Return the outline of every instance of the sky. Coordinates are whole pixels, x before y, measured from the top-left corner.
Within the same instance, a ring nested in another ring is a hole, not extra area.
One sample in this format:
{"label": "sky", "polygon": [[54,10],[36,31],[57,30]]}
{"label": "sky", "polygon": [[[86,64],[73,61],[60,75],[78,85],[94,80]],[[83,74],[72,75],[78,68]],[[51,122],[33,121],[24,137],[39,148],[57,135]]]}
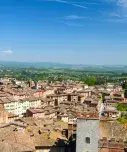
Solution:
{"label": "sky", "polygon": [[0,61],[10,61],[33,62],[54,62],[61,63],[78,64],[115,65],[127,65],[127,0],[0,0]]}

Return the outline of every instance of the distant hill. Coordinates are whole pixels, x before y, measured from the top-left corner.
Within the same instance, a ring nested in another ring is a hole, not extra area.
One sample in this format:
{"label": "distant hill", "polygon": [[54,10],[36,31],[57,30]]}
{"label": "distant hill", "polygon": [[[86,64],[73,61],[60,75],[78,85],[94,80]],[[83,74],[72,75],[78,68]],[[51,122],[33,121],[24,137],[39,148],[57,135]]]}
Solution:
{"label": "distant hill", "polygon": [[78,69],[88,71],[95,71],[100,72],[98,71],[103,71],[107,72],[105,71],[120,72],[127,72],[127,66],[123,65],[91,65],[75,64],[64,64],[60,63],[46,62],[15,62],[7,61],[9,62],[4,61],[0,61],[0,67],[3,68],[51,68],[56,69],[63,68],[74,69]]}
{"label": "distant hill", "polygon": [[88,66],[86,65],[67,64],[58,63],[48,62],[15,62],[7,61],[9,62],[1,61],[0,62],[0,66],[5,67],[14,67],[18,68],[16,67],[27,68],[31,67],[36,68],[80,68],[89,67],[89,64]]}

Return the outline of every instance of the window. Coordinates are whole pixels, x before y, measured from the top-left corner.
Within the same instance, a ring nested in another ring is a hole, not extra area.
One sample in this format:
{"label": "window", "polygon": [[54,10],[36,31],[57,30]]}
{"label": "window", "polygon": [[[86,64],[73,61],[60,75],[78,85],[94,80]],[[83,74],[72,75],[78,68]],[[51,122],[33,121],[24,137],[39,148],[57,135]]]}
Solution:
{"label": "window", "polygon": [[90,144],[90,138],[88,137],[87,136],[85,140],[87,144]]}

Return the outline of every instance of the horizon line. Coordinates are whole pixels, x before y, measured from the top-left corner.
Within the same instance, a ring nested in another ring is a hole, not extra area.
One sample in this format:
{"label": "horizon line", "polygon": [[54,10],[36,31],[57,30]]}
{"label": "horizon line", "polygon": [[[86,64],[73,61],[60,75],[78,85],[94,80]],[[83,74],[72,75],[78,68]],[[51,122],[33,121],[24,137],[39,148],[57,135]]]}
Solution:
{"label": "horizon line", "polygon": [[12,62],[22,63],[33,63],[34,64],[39,63],[43,63],[56,64],[70,65],[72,65],[75,66],[73,65],[80,66],[127,66],[127,64],[98,64],[92,63],[94,64],[86,63],[87,64],[83,63],[76,63],[78,64],[74,63],[65,63],[59,62],[45,61],[7,61],[3,60],[1,61],[0,59],[0,63],[3,62],[7,62],[5,63],[10,62],[14,63]]}

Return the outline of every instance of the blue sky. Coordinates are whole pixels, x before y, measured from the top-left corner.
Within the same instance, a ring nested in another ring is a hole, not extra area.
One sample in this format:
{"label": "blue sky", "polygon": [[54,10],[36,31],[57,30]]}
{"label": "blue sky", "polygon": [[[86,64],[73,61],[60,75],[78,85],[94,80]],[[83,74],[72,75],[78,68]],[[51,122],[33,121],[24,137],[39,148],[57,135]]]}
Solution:
{"label": "blue sky", "polygon": [[1,0],[0,3],[0,60],[10,61],[47,62],[74,63],[77,64],[127,64],[127,0]]}

